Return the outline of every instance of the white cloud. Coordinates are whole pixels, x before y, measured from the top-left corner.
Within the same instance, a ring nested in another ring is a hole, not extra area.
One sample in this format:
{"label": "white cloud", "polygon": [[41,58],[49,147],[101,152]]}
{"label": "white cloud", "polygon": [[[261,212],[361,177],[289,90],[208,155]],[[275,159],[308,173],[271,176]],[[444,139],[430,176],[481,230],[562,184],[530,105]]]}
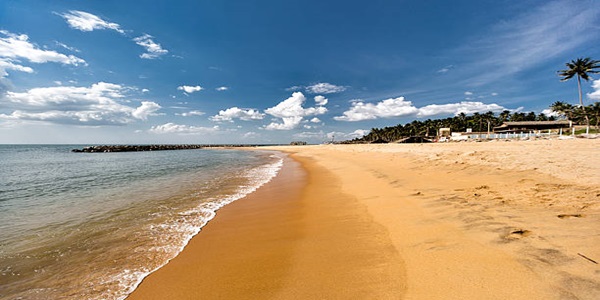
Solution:
{"label": "white cloud", "polygon": [[150,90],[146,88],[145,88],[141,90],[142,93],[146,93],[151,91]]}
{"label": "white cloud", "polygon": [[100,82],[88,87],[60,86],[36,88],[20,93],[8,91],[0,101],[0,107],[15,109],[10,115],[2,114],[0,118],[10,120],[18,120],[41,121],[62,124],[70,124],[96,126],[103,125],[121,125],[133,122],[137,120],[145,120],[156,112],[161,107],[157,103],[145,101],[138,107],[133,107],[122,104],[126,96],[125,92],[131,89],[117,84]]}
{"label": "white cloud", "polygon": [[465,94],[464,95],[468,96],[473,95],[473,92],[469,91],[467,91],[463,93]]}
{"label": "white cloud", "polygon": [[305,96],[300,92],[294,92],[292,96],[273,107],[266,109],[265,112],[270,115],[281,119],[282,123],[273,122],[264,127],[266,130],[290,130],[295,128],[302,122],[303,118],[308,116],[325,114],[327,110],[324,106],[305,108],[301,106],[306,100]]}
{"label": "white cloud", "polygon": [[318,131],[320,132],[303,132],[294,134],[293,137],[296,139],[307,139],[315,141],[324,141],[322,140],[326,139],[326,134],[322,131]]}
{"label": "white cloud", "polygon": [[63,43],[56,41],[55,40],[56,45],[57,45],[63,48],[73,52],[77,52],[77,53],[81,52],[81,51],[74,47],[71,47]]}
{"label": "white cloud", "polygon": [[152,126],[149,132],[159,134],[172,134],[191,135],[207,133],[215,132],[219,130],[219,126],[209,127],[202,127],[176,124],[172,123],[165,123],[167,124]]}
{"label": "white cloud", "polygon": [[122,34],[126,33],[121,29],[119,24],[113,23],[108,22],[93,14],[81,11],[71,10],[69,12],[62,14],[58,14],[65,19],[71,28],[80,30],[81,31],[92,31],[98,29],[109,29],[114,30]]}
{"label": "white cloud", "polygon": [[505,110],[505,108],[499,105],[495,104],[485,104],[481,102],[477,102],[463,101],[464,102],[438,105],[436,104],[429,105],[419,108],[418,111],[417,116],[421,117],[425,117],[437,115],[442,115],[451,114],[456,115],[461,113],[470,114],[477,112],[485,112],[489,111],[498,112]]}
{"label": "white cloud", "polygon": [[347,140],[362,137],[370,132],[369,131],[369,130],[358,129],[353,132],[349,133],[339,132],[328,132],[326,136],[328,140],[334,140],[338,141],[343,140]]}
{"label": "white cloud", "polygon": [[315,117],[311,119],[310,122],[315,123],[321,123],[321,120],[319,118]]}
{"label": "white cloud", "polygon": [[554,117],[561,117],[561,114],[552,110],[553,109],[545,109],[540,113],[542,113],[549,117],[553,116]]}
{"label": "white cloud", "polygon": [[371,120],[379,118],[401,117],[402,116],[413,115],[418,113],[418,109],[412,105],[412,102],[406,101],[404,97],[400,97],[396,98],[392,98],[381,101],[375,104],[371,103],[365,103],[362,101],[354,101],[350,109],[344,112],[342,116],[334,117],[335,120],[342,121],[354,121]]}
{"label": "white cloud", "polygon": [[20,60],[25,59],[33,63],[43,63],[54,62],[77,66],[87,64],[84,60],[75,56],[62,54],[55,51],[39,49],[36,45],[31,43],[28,36],[24,34],[18,35],[4,30],[0,30],[0,77],[4,77],[8,75],[6,70],[11,70],[32,73],[34,69],[22,65]]}
{"label": "white cloud", "polygon": [[154,102],[144,101],[142,101],[140,107],[138,107],[131,113],[133,117],[138,119],[145,120],[146,120],[148,116],[155,115],[154,113],[160,109],[161,107],[160,105]]}
{"label": "white cloud", "polygon": [[328,99],[323,96],[319,95],[314,97],[315,103],[320,106],[323,106],[327,104],[328,103]]}
{"label": "white cloud", "polygon": [[362,137],[366,135],[370,132],[370,130],[358,129],[348,135],[352,138],[357,138]]}
{"label": "white cloud", "polygon": [[328,83],[318,83],[313,85],[306,87],[306,91],[310,93],[317,94],[325,94],[336,93],[341,92],[346,90],[346,87],[342,86],[338,86]]}
{"label": "white cloud", "polygon": [[219,111],[219,114],[211,117],[210,120],[219,122],[226,121],[233,122],[233,119],[238,119],[246,121],[253,120],[259,120],[263,119],[265,115],[254,109],[242,109],[237,107],[234,107]]}
{"label": "white cloud", "polygon": [[415,107],[410,101],[406,101],[403,96],[380,101],[375,104],[371,103],[365,103],[362,101],[354,101],[350,109],[344,112],[342,116],[333,117],[337,121],[354,121],[371,120],[381,118],[386,118],[410,116],[425,117],[437,115],[452,114],[456,115],[462,112],[469,114],[476,112],[482,112],[493,111],[495,112],[504,110],[505,108],[496,104],[485,104],[481,102],[473,102],[465,101],[458,103],[454,103],[438,105],[436,104],[429,105],[419,108]]}
{"label": "white cloud", "polygon": [[492,95],[490,96],[496,96],[499,94],[495,92],[494,92],[490,94]]}
{"label": "white cloud", "polygon": [[225,86],[222,86],[217,88],[214,90],[221,91],[225,91],[229,89],[229,88]]}
{"label": "white cloud", "polygon": [[146,52],[140,55],[140,58],[147,59],[155,59],[169,52],[167,50],[162,48],[162,46],[153,40],[154,37],[148,34],[143,35],[135,38],[133,40],[136,44],[145,48]]}
{"label": "white cloud", "polygon": [[178,87],[177,90],[181,90],[189,94],[203,90],[203,89],[205,89],[200,86],[190,86],[184,85]]}
{"label": "white cloud", "polygon": [[595,91],[587,94],[588,98],[592,100],[596,100],[600,101],[600,79],[593,81],[592,86],[594,90]]}
{"label": "white cloud", "polygon": [[178,115],[186,117],[195,116],[200,116],[205,114],[204,112],[196,110],[192,110],[194,111],[185,112],[180,114],[175,114]]}
{"label": "white cloud", "polygon": [[247,139],[251,139],[256,138],[260,136],[261,135],[255,132],[248,132],[246,133],[242,136],[242,138]]}
{"label": "white cloud", "polygon": [[8,76],[8,74],[7,70],[12,70],[24,72],[29,73],[33,73],[33,69],[29,67],[24,66],[14,63],[12,60],[8,59],[4,59],[0,58],[0,78]]}
{"label": "white cloud", "polygon": [[287,91],[298,91],[302,89],[304,87],[302,86],[291,86],[291,87],[284,89]]}
{"label": "white cloud", "polygon": [[454,66],[453,65],[449,65],[445,67],[438,70],[437,69],[437,73],[446,73],[450,71]]}

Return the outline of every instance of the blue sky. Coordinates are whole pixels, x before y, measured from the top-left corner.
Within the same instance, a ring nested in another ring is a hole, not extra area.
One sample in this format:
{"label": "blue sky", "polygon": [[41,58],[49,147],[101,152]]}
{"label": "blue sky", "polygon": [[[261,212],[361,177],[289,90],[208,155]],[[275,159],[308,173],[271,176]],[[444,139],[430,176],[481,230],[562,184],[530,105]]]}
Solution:
{"label": "blue sky", "polygon": [[[295,139],[316,143],[331,139],[332,134],[338,140],[360,136],[373,127],[391,126],[417,119],[442,118],[461,113],[512,110],[541,112],[556,100],[577,104],[576,81],[560,82],[556,72],[564,67],[564,63],[579,57],[600,58],[600,0],[567,1],[381,1],[284,1],[268,0],[246,1],[27,1],[5,0],[0,3],[0,143],[287,143]],[[585,103],[600,100],[600,77],[584,84]]]}

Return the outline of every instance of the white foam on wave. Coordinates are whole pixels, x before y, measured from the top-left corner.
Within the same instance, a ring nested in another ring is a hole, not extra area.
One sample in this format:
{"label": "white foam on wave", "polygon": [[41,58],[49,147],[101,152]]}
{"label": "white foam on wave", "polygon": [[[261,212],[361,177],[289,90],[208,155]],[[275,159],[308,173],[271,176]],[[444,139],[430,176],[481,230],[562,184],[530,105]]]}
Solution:
{"label": "white foam on wave", "polygon": [[[159,252],[168,253],[173,253],[173,256],[157,267],[151,270],[144,268],[140,270],[125,270],[119,274],[105,282],[118,282],[122,292],[117,295],[111,294],[117,299],[124,299],[136,289],[145,277],[164,266],[182,251],[193,237],[198,234],[205,225],[216,216],[216,211],[224,206],[242,198],[248,195],[273,179],[278,173],[283,165],[283,154],[272,154],[271,157],[277,159],[275,162],[259,166],[245,171],[242,176],[250,181],[248,185],[240,186],[237,192],[222,198],[214,198],[208,199],[200,204],[194,209],[178,213],[179,218],[171,222],[157,225],[151,225],[150,230],[160,229],[183,238],[183,239],[171,241],[171,243],[158,247],[154,247],[148,250]],[[107,294],[102,297],[106,298]]]}

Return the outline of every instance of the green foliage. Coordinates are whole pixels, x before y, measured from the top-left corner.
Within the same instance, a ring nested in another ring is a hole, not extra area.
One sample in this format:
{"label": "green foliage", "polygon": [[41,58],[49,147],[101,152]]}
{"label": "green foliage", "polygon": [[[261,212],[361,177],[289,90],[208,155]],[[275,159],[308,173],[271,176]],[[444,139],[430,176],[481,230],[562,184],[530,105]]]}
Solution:
{"label": "green foliage", "polygon": [[570,62],[566,63],[567,69],[559,71],[559,76],[564,77],[560,80],[564,81],[568,80],[575,76],[577,76],[585,80],[589,80],[589,74],[596,73],[600,73],[595,69],[600,69],[600,61],[592,59],[588,57],[586,58],[579,58]]}
{"label": "green foliage", "polygon": [[561,81],[566,81],[576,76],[577,80],[580,106],[582,110],[583,116],[586,122],[587,127],[590,127],[591,121],[586,111],[586,108],[583,103],[581,83],[581,78],[588,82],[589,78],[589,74],[593,74],[600,73],[597,69],[600,69],[600,61],[592,59],[588,57],[589,58],[579,58],[570,62],[566,63],[567,69],[558,71],[560,77],[562,77]]}
{"label": "green foliage", "polygon": [[[409,123],[389,127],[379,128],[372,128],[370,132],[363,137],[343,142],[347,143],[393,142],[409,136],[425,136],[436,137],[440,128],[449,128],[454,132],[465,132],[467,128],[471,128],[475,132],[487,132],[488,128],[488,121],[490,130],[494,127],[500,126],[507,121],[511,122],[522,121],[553,121],[557,119],[553,116],[548,116],[542,113],[538,114],[531,112],[527,113],[519,112],[512,112],[505,110],[497,115],[490,111],[484,114],[476,113],[472,115],[468,115],[461,113],[453,117],[442,119],[415,120]],[[576,106],[559,101],[551,104],[551,109],[562,117],[574,122],[574,124],[585,124],[583,110],[580,106]],[[597,128],[600,124],[600,101],[586,107],[587,114],[592,122]]]}

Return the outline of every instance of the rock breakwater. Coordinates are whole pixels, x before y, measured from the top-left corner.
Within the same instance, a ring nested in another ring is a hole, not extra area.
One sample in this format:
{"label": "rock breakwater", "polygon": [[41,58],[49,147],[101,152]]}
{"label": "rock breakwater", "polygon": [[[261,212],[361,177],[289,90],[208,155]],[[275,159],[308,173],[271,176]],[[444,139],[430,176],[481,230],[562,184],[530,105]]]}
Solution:
{"label": "rock breakwater", "polygon": [[150,151],[179,150],[197,149],[212,148],[218,148],[241,147],[248,147],[261,146],[259,145],[209,145],[187,144],[164,144],[162,145],[101,145],[85,147],[80,149],[72,149],[72,152],[85,153],[95,153],[118,152],[127,152]]}

